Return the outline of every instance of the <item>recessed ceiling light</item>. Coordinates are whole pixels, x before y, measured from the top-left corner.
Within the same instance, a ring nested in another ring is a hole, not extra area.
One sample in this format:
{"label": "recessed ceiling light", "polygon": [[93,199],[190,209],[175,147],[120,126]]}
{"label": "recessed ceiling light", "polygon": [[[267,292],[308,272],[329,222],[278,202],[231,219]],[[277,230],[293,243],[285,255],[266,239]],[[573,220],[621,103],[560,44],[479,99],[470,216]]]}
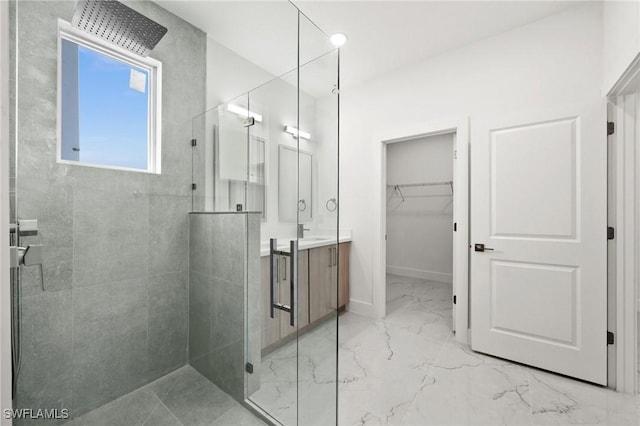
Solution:
{"label": "recessed ceiling light", "polygon": [[338,48],[342,46],[346,43],[347,39],[346,35],[342,33],[336,33],[330,36],[330,40],[334,47]]}

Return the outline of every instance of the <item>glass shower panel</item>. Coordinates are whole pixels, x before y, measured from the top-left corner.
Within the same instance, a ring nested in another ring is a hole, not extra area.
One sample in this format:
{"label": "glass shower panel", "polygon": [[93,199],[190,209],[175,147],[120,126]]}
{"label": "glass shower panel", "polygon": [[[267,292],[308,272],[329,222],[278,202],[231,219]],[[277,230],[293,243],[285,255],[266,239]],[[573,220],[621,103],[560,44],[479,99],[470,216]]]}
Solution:
{"label": "glass shower panel", "polygon": [[[263,148],[256,139],[250,144],[248,137],[248,127],[251,122],[258,122],[262,118],[249,111],[248,96],[246,94],[193,118],[192,160],[193,164],[193,211],[221,212],[255,210],[258,203],[257,188],[264,179],[263,172],[258,163],[260,159],[259,153]],[[254,153],[257,160],[250,161],[250,153]],[[252,195],[249,206],[249,193]]]}
{"label": "glass shower panel", "polygon": [[[301,64],[299,72],[299,89],[300,93],[299,116],[300,134],[309,133],[309,139],[299,138],[300,148],[313,153],[315,168],[313,175],[314,189],[314,214],[308,225],[310,238],[319,238],[325,240],[325,245],[308,250],[309,257],[310,316],[313,326],[308,332],[300,335],[298,343],[298,374],[299,378],[298,405],[298,425],[328,425],[337,423],[337,382],[338,312],[345,300],[339,300],[339,262],[342,246],[338,245],[338,115],[338,51],[331,46],[327,36],[305,17],[301,15],[300,24],[300,50]],[[299,158],[301,169],[304,159],[302,154]]]}
{"label": "glass shower panel", "polygon": [[[249,95],[251,110],[260,115],[262,120],[249,127],[249,140],[257,146],[264,146],[264,165],[254,169],[265,169],[264,181],[266,210],[261,227],[261,269],[260,306],[248,303],[247,324],[251,324],[251,317],[259,315],[261,333],[252,339],[248,329],[247,355],[253,358],[253,372],[246,375],[247,398],[279,422],[285,425],[297,425],[297,344],[296,337],[298,328],[308,323],[307,304],[303,303],[309,294],[302,290],[297,292],[298,297],[292,301],[292,270],[291,241],[296,239],[296,217],[282,222],[280,199],[291,199],[295,210],[297,195],[297,141],[291,134],[285,132],[285,126],[297,124],[297,85],[290,83],[296,81],[297,69],[254,90]],[[279,309],[271,309],[274,304],[298,306],[295,325],[291,325],[292,313]],[[277,239],[273,261],[275,276],[271,277],[270,239]],[[249,164],[259,164],[263,161],[258,149],[258,155],[250,155]],[[279,155],[282,149],[293,155],[284,158]]]}

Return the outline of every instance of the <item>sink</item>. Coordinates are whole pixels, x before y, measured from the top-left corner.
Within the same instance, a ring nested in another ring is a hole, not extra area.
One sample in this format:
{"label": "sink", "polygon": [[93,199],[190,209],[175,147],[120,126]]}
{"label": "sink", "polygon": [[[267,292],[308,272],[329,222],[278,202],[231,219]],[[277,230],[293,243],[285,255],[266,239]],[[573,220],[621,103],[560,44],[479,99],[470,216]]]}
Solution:
{"label": "sink", "polygon": [[333,238],[327,237],[321,237],[312,236],[308,237],[305,237],[299,241],[304,242],[309,242],[324,241],[328,241],[332,239]]}

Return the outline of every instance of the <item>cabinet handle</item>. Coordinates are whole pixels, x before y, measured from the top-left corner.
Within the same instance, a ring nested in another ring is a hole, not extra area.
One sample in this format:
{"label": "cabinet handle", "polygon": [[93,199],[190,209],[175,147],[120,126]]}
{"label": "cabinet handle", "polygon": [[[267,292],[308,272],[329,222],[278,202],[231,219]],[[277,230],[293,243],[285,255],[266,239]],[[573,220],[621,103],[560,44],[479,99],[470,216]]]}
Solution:
{"label": "cabinet handle", "polygon": [[330,247],[328,248],[329,256],[329,263],[328,267],[331,268],[333,263],[332,254],[332,248]]}
{"label": "cabinet handle", "polygon": [[337,253],[338,247],[334,247],[334,266],[337,266],[338,256],[338,251]]}

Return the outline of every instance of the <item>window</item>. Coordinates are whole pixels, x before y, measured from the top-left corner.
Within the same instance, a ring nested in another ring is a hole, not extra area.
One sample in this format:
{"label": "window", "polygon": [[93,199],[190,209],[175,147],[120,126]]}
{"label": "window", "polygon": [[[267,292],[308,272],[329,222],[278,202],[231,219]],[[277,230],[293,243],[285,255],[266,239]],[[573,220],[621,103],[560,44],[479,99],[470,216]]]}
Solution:
{"label": "window", "polygon": [[59,70],[58,93],[58,162],[155,173],[160,173],[160,126],[161,108],[160,103],[161,63],[153,59],[140,57],[112,44],[74,28],[69,23],[59,21],[59,49],[58,62]]}

